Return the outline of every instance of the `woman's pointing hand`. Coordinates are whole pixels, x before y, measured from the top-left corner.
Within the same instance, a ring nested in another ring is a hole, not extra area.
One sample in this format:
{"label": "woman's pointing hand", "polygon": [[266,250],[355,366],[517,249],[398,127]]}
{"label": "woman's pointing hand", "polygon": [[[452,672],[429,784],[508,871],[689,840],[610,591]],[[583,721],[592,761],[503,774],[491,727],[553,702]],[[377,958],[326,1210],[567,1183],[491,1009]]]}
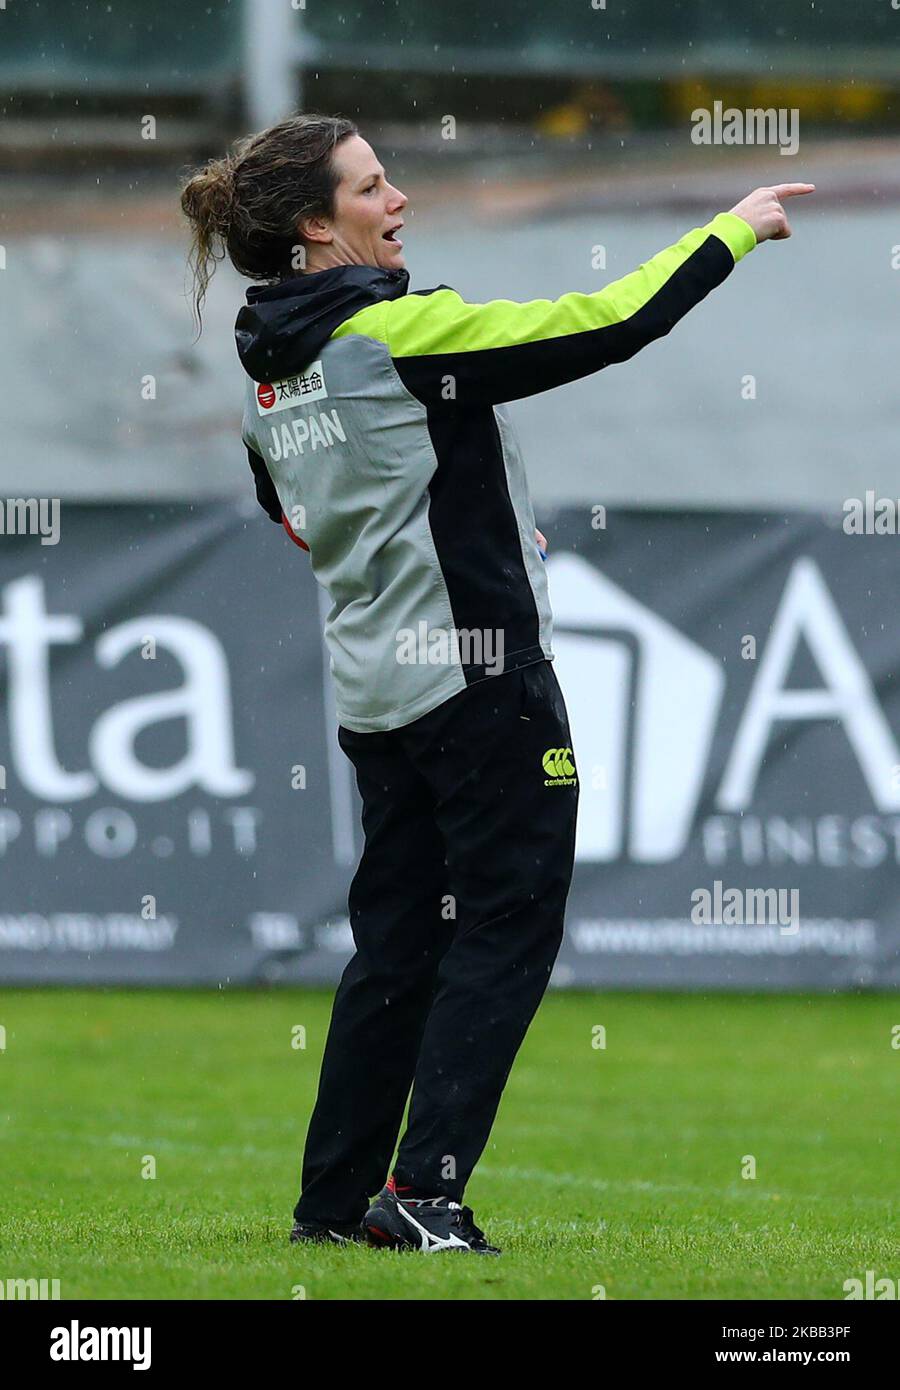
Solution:
{"label": "woman's pointing hand", "polygon": [[771,239],[785,239],[792,234],[781,199],[815,192],[815,185],[804,183],[784,183],[754,190],[730,210],[747,222],[755,232],[758,243]]}

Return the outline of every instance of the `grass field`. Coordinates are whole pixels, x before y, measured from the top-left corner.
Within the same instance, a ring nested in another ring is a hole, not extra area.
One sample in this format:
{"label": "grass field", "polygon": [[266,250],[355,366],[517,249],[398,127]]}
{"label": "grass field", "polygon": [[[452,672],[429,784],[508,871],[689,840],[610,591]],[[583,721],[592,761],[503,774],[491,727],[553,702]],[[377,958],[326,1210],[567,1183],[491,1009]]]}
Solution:
{"label": "grass field", "polygon": [[[237,1298],[310,1299],[593,1299],[602,1284],[608,1299],[843,1298],[842,1282],[873,1268],[878,1276],[900,1277],[897,1207],[900,1053],[890,1045],[900,1001],[886,996],[803,998],[553,995],[545,1001],[514,1069],[489,1146],[466,1195],[487,1235],[505,1248],[503,1259],[290,1246],[287,1242],[302,1145],[330,1008],[330,995],[317,992],[206,993],[40,991],[0,992],[6,1047],[0,1054],[0,1277],[59,1277],[63,1298]],[[306,1029],[306,1049],[291,1048],[291,1031],[298,1023]],[[740,1176],[746,1155],[756,1158],[756,1179]],[[606,1049],[592,1047],[592,1029],[606,1027]],[[156,1179],[141,1177],[145,1155],[156,1160]]]}

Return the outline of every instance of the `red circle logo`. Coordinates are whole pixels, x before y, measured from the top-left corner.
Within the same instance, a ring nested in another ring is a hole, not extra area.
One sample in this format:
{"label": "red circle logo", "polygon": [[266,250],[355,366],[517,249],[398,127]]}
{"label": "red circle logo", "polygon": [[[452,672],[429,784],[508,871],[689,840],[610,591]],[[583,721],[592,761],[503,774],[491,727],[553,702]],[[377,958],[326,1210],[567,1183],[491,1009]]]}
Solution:
{"label": "red circle logo", "polygon": [[273,386],[268,383],[261,383],[257,389],[257,398],[260,405],[265,409],[269,409],[275,404],[276,394]]}

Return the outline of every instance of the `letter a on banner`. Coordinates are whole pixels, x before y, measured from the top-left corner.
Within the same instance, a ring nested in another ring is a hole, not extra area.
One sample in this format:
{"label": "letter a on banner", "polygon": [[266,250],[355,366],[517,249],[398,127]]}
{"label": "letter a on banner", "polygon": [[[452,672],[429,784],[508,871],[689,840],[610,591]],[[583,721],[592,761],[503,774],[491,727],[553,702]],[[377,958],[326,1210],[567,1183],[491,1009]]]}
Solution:
{"label": "letter a on banner", "polygon": [[[789,576],[768,640],[764,643],[758,671],[740,723],[718,793],[717,804],[723,810],[740,811],[751,803],[760,769],[775,724],[781,721],[840,721],[857,759],[877,809],[883,813],[900,810],[900,787],[893,785],[892,770],[900,761],[900,752],[864,665],[849,636],[819,568],[809,557],[797,559]],[[816,689],[785,689],[801,638],[806,641],[826,684]]]}

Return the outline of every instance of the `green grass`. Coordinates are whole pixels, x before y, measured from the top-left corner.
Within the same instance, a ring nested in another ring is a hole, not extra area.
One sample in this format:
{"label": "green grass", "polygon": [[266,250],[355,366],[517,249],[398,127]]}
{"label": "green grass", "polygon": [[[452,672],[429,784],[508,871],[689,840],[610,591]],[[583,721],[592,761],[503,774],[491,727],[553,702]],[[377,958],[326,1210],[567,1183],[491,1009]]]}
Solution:
{"label": "green grass", "polygon": [[[0,992],[6,1047],[0,1054],[0,1277],[59,1277],[63,1298],[290,1298],[297,1285],[312,1299],[591,1299],[598,1284],[614,1299],[841,1299],[843,1281],[867,1270],[900,1279],[896,1192],[900,1121],[900,1052],[890,1046],[900,1000],[885,996],[803,998],[553,995],[545,1001],[514,1069],[488,1149],[466,1195],[487,1235],[505,1248],[502,1260],[287,1245],[301,1150],[330,1009],[330,995],[317,992],[210,993],[41,991]],[[305,1026],[307,1048],[291,1049],[291,1028]],[[591,1047],[593,1026],[606,1027],[606,1050]],[[756,1159],[755,1181],[740,1176],[745,1154]],[[156,1179],[140,1176],[145,1154],[156,1158]]]}

